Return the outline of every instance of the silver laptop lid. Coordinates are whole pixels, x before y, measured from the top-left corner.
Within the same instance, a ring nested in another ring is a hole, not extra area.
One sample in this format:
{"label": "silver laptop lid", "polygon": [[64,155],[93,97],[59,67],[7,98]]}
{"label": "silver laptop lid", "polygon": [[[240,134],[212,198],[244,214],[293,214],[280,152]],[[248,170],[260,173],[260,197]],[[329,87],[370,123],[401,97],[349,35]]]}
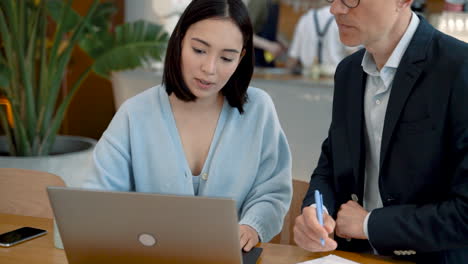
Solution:
{"label": "silver laptop lid", "polygon": [[136,263],[185,263],[189,264],[202,263],[215,263],[240,264],[242,260],[240,247],[238,225],[235,201],[231,199],[184,196],[164,195],[146,193],[99,191],[74,188],[48,187],[48,193],[64,246],[69,264]]}

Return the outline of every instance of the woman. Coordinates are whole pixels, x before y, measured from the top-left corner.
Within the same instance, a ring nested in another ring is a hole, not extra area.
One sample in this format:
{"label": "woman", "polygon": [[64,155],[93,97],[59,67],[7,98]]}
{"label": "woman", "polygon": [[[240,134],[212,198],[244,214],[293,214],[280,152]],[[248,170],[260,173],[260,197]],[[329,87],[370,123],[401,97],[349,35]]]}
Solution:
{"label": "woman", "polygon": [[236,200],[240,227],[241,247],[247,252],[260,241],[267,242],[281,230],[283,220],[291,201],[291,158],[289,148],[270,97],[264,91],[248,87],[253,71],[252,28],[246,8],[240,0],[194,0],[183,13],[169,41],[162,85],[154,87],[130,99],[122,105],[95,148],[91,177],[86,181],[85,187],[115,190],[220,197],[230,197]]}

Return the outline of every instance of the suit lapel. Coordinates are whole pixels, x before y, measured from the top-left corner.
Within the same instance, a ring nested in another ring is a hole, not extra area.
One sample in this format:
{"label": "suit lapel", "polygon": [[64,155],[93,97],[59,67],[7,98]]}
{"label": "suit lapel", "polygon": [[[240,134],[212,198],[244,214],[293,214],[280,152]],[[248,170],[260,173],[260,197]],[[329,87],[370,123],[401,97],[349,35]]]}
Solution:
{"label": "suit lapel", "polygon": [[353,172],[355,179],[355,191],[359,197],[362,197],[363,189],[362,187],[364,178],[362,173],[362,167],[361,169],[363,154],[363,113],[364,109],[363,102],[365,86],[367,76],[364,72],[360,64],[362,60],[362,55],[360,60],[356,60],[353,66],[353,71],[352,76],[356,76],[358,78],[350,78],[350,82],[354,82],[349,84],[350,90],[348,94],[350,98],[347,102],[351,102],[348,106],[347,110],[348,116],[347,121],[348,125],[350,148],[352,155]]}
{"label": "suit lapel", "polygon": [[434,30],[424,19],[420,17],[420,23],[402,59],[395,75],[385,117],[382,139],[380,164],[381,170],[385,161],[395,129],[408,98],[412,90],[424,67],[426,55]]}

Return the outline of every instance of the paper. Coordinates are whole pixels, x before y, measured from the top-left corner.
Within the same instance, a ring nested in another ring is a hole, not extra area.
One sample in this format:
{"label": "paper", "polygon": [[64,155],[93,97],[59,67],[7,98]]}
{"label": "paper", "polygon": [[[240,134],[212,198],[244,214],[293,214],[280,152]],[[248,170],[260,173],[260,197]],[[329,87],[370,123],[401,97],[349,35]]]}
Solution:
{"label": "paper", "polygon": [[341,257],[331,254],[330,255],[316,259],[299,263],[297,264],[360,264],[358,263]]}

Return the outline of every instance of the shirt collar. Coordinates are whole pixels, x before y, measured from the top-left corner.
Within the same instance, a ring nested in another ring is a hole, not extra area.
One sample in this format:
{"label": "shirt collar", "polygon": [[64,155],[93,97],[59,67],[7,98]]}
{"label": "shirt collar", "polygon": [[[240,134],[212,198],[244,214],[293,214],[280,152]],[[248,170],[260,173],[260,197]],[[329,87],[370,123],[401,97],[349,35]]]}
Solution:
{"label": "shirt collar", "polygon": [[387,61],[384,67],[388,67],[397,68],[412,38],[416,31],[420,21],[416,14],[413,11],[411,21],[405,33],[400,41],[392,53],[390,57]]}
{"label": "shirt collar", "polygon": [[413,11],[410,23],[403,36],[393,51],[391,55],[384,66],[381,72],[378,71],[375,61],[372,55],[366,51],[365,52],[361,65],[363,69],[368,75],[375,76],[381,76],[386,86],[390,83],[394,76],[388,76],[388,74],[392,73],[394,74],[412,38],[415,33],[420,21],[417,15]]}

